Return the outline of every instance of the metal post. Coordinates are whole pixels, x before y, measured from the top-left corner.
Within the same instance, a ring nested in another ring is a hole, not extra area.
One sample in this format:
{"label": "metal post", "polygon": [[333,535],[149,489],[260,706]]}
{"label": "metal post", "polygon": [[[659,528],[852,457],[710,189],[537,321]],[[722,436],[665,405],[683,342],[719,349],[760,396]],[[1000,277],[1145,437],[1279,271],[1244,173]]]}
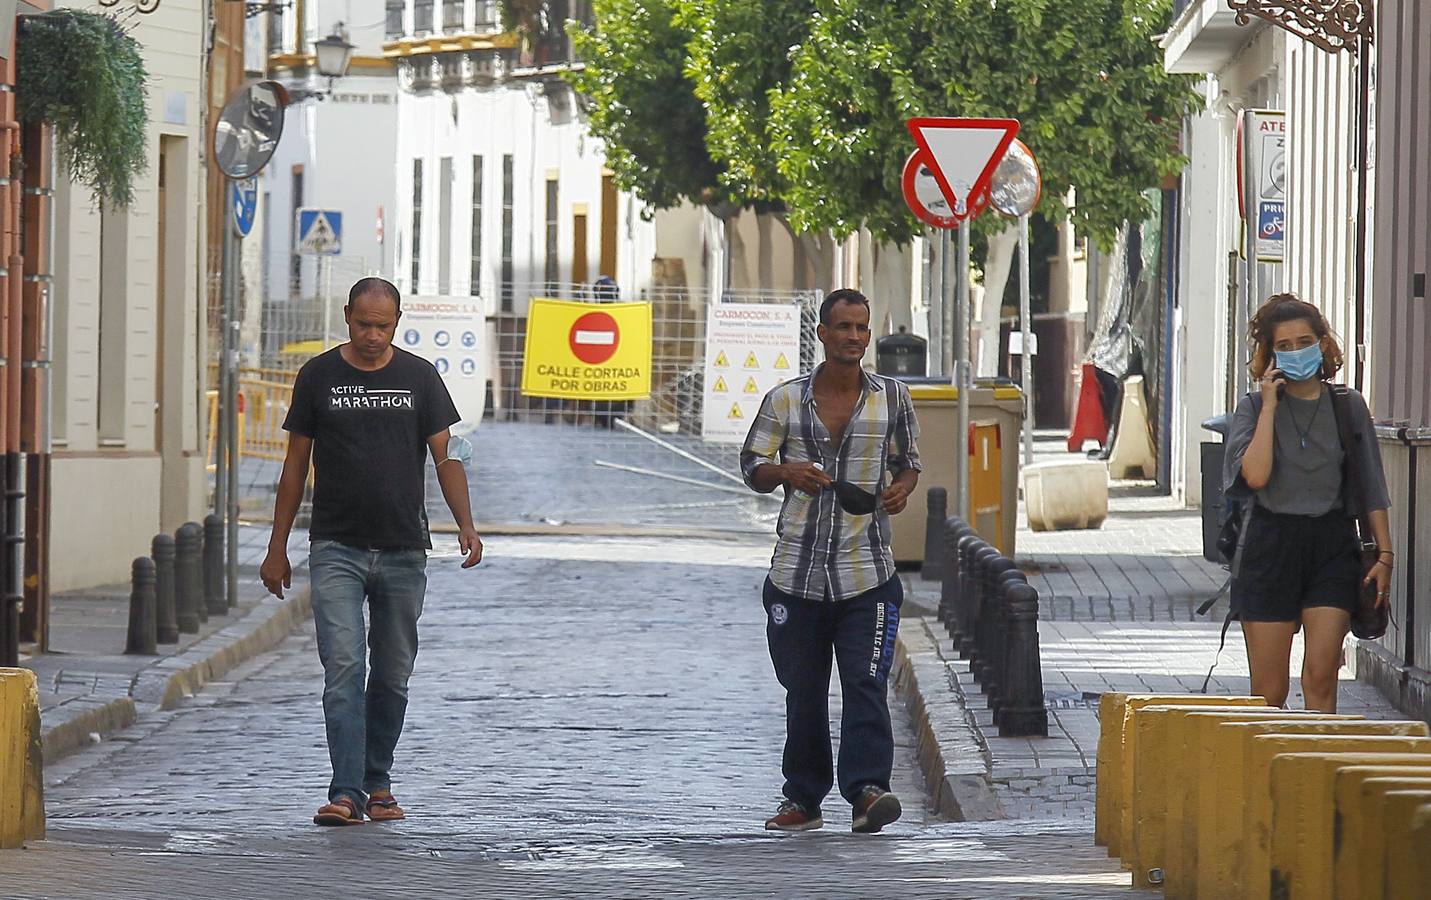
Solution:
{"label": "metal post", "polygon": [[226,501],[218,511],[227,518],[226,548],[227,574],[226,607],[237,606],[238,482],[237,472],[239,439],[237,424],[239,342],[241,323],[238,313],[238,280],[240,241],[232,222],[225,222],[224,236],[224,349],[221,368],[226,372],[225,393],[221,407],[224,421],[224,440],[223,454],[227,456],[224,497]]}
{"label": "metal post", "polygon": [[203,520],[203,547],[202,551],[204,594],[206,604],[211,612],[226,613],[224,571],[224,518],[216,514],[210,514]]}
{"label": "metal post", "polygon": [[318,263],[319,268],[318,279],[319,289],[322,293],[323,322],[322,345],[325,351],[333,347],[332,330],[334,317],[333,312],[333,295],[331,289],[331,262],[329,256],[318,256]]}
{"label": "metal post", "polygon": [[938,357],[938,375],[953,380],[953,308],[952,297],[953,289],[951,280],[952,264],[950,233],[948,229],[939,229],[937,261],[938,269],[938,291],[932,296],[937,327],[931,334]]}
{"label": "metal post", "polygon": [[1025,215],[1019,218],[1019,237],[1020,319],[1022,331],[1022,344],[1021,367],[1025,407],[1025,417],[1022,437],[1024,465],[1032,464],[1033,446],[1033,430],[1035,426],[1034,405],[1034,358],[1032,352],[1032,339],[1030,283],[1029,234],[1029,217]]}
{"label": "metal post", "polygon": [[969,399],[972,388],[971,368],[969,362],[970,312],[969,292],[970,272],[970,221],[966,220],[959,228],[959,255],[957,268],[958,284],[955,321],[953,332],[955,347],[955,384],[957,388],[957,422],[955,440],[955,498],[954,514],[973,524],[969,501],[968,466]]}

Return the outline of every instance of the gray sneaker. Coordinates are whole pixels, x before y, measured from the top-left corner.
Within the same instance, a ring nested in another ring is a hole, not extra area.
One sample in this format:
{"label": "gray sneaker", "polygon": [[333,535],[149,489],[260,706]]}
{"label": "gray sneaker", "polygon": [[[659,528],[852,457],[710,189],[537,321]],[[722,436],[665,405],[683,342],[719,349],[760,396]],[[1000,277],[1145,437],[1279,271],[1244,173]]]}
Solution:
{"label": "gray sneaker", "polygon": [[858,833],[878,833],[886,826],[898,820],[902,814],[902,807],[896,795],[872,785],[866,787],[860,794],[853,808],[852,831]]}

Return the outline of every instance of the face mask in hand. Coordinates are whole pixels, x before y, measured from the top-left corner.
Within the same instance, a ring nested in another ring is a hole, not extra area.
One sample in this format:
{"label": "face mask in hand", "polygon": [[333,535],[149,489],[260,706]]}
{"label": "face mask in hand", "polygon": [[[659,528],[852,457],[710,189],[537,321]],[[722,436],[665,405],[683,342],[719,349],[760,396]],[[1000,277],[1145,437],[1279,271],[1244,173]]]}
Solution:
{"label": "face mask in hand", "polygon": [[834,485],[838,502],[845,512],[858,516],[869,515],[875,512],[879,504],[879,494],[870,492],[846,481],[836,481]]}
{"label": "face mask in hand", "polygon": [[1287,352],[1275,351],[1276,366],[1290,381],[1304,381],[1318,377],[1322,368],[1323,356],[1320,344],[1315,344],[1299,350]]}

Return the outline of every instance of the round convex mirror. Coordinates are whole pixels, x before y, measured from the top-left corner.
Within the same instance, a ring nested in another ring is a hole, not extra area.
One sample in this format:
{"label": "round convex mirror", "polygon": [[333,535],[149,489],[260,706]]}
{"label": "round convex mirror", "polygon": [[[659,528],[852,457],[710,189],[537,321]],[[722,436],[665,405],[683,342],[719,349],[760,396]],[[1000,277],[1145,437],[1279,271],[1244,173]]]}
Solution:
{"label": "round convex mirror", "polygon": [[1030,214],[1038,204],[1041,194],[1041,174],[1036,160],[1025,144],[1019,140],[1014,140],[993,174],[990,189],[990,203],[1000,214],[1016,218]]}
{"label": "round convex mirror", "polygon": [[282,86],[272,81],[257,81],[237,90],[228,100],[215,127],[214,140],[214,156],[221,171],[231,179],[244,179],[256,175],[269,161],[281,136],[288,95]]}

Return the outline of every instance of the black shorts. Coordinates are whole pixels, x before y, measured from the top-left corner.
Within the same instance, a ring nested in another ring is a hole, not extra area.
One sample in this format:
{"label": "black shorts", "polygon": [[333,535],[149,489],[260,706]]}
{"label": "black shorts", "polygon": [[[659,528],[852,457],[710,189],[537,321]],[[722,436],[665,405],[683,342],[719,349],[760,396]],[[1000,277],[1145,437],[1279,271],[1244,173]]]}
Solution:
{"label": "black shorts", "polygon": [[1353,522],[1340,508],[1321,516],[1310,516],[1273,513],[1259,506],[1255,509],[1248,527],[1240,573],[1231,586],[1232,608],[1243,621],[1300,622],[1302,610],[1309,607],[1336,607],[1353,613],[1357,607],[1362,572],[1358,540]]}

